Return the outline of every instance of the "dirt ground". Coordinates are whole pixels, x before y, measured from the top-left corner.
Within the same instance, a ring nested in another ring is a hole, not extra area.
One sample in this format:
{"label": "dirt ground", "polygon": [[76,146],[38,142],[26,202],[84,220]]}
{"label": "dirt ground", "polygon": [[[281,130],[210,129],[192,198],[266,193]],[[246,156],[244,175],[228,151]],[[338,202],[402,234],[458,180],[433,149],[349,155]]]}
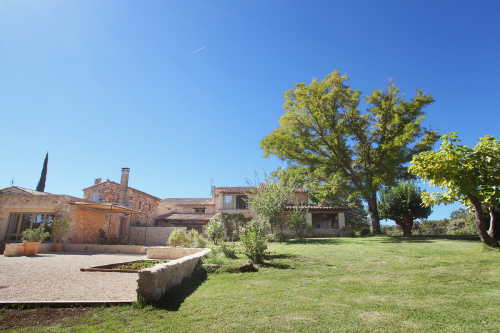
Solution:
{"label": "dirt ground", "polygon": [[44,326],[51,326],[63,322],[68,324],[71,323],[72,319],[81,317],[91,313],[94,309],[86,307],[76,307],[74,308],[49,308],[27,309],[4,309],[0,310],[0,331],[13,329],[33,327]]}

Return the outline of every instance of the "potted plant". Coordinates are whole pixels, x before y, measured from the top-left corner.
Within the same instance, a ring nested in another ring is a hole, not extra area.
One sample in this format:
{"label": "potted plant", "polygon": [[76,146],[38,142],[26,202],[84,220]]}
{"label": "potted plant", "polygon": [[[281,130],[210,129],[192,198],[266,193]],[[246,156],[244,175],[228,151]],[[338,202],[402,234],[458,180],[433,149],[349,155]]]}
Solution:
{"label": "potted plant", "polygon": [[99,229],[98,243],[101,244],[106,244],[108,239],[107,239],[105,231],[103,229]]}
{"label": "potted plant", "polygon": [[314,237],[314,227],[311,225],[307,225],[306,227],[307,237],[310,238]]}
{"label": "potted plant", "polygon": [[49,237],[50,233],[44,231],[44,227],[41,226],[35,229],[28,229],[22,232],[23,236],[22,239],[24,246],[24,254],[27,256],[36,255],[40,244],[45,238]]}
{"label": "potted plant", "polygon": [[52,222],[52,236],[56,243],[54,246],[54,251],[59,253],[62,249],[62,245],[63,245],[61,240],[63,236],[68,232],[69,227],[72,222],[66,219],[54,219]]}

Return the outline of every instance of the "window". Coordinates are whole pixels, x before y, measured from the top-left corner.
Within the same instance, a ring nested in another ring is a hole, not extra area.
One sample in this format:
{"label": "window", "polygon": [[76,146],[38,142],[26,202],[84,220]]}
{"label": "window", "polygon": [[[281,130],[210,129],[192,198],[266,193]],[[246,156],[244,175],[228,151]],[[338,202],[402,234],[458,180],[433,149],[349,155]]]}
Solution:
{"label": "window", "polygon": [[99,202],[100,200],[100,194],[93,194],[92,199],[92,201]]}
{"label": "window", "polygon": [[140,210],[142,208],[142,204],[140,201],[138,204],[138,209]]}
{"label": "window", "polygon": [[223,209],[233,209],[233,197],[231,196],[224,196],[223,207]]}
{"label": "window", "polygon": [[247,209],[247,195],[236,195],[236,209]]}
{"label": "window", "polygon": [[205,213],[205,208],[194,208],[195,212],[198,213]]}
{"label": "window", "polygon": [[9,217],[8,224],[5,236],[5,240],[21,240],[23,231],[29,229],[35,229],[40,226],[44,226],[45,231],[51,232],[51,224],[54,218],[54,214],[50,213],[11,213]]}
{"label": "window", "polygon": [[151,202],[149,205],[149,211],[151,211]]}

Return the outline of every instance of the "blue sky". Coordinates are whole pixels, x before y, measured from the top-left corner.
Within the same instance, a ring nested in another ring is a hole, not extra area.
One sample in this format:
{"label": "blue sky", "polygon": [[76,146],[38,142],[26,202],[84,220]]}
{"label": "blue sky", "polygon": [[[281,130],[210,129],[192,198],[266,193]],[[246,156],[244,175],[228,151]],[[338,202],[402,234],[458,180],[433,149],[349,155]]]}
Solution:
{"label": "blue sky", "polygon": [[[475,145],[479,137],[490,133],[499,139],[500,53],[500,2],[494,1],[144,1],[83,1],[61,0],[44,1],[4,0],[0,4],[0,99],[2,144],[0,148],[0,188],[15,185],[34,189],[39,179],[45,152],[50,151],[46,191],[82,197],[82,188],[92,185],[94,177],[119,181],[121,167],[131,167],[130,185],[159,197],[207,197],[210,193],[210,178],[217,187],[245,185],[244,177],[252,177],[255,170],[272,171],[284,164],[274,158],[264,159],[258,142],[276,127],[283,112],[283,91],[292,88],[294,82],[310,82],[313,77],[322,78],[336,69],[350,76],[350,86],[367,94],[392,80],[410,98],[416,88],[432,94],[437,101],[426,109],[428,116],[425,123],[444,133],[456,130],[465,145]],[[443,218],[460,205],[435,208],[431,218]]]}

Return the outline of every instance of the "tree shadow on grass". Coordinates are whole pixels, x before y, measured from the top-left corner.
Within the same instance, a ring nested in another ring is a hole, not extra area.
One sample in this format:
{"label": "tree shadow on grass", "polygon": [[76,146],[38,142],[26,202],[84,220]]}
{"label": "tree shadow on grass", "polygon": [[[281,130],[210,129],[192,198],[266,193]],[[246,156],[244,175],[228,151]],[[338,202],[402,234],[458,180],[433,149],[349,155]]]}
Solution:
{"label": "tree shadow on grass", "polygon": [[288,242],[286,243],[289,244],[299,244],[308,245],[312,244],[317,245],[341,245],[343,242],[341,237],[331,237],[329,238],[309,238],[302,240],[295,240],[295,239]]}
{"label": "tree shadow on grass", "polygon": [[383,243],[431,243],[440,240],[457,240],[463,241],[478,242],[480,241],[479,236],[475,235],[421,235],[417,236],[412,236],[408,237],[400,236],[391,236],[387,237],[383,240],[377,239],[373,239],[373,241],[377,241]]}
{"label": "tree shadow on grass", "polygon": [[265,258],[269,260],[282,259],[294,259],[298,258],[298,256],[293,254],[285,254],[281,253],[279,254],[270,254],[265,256]]}
{"label": "tree shadow on grass", "polygon": [[262,267],[268,268],[283,269],[294,269],[290,265],[282,263],[275,263],[269,262],[265,262],[259,265]]}
{"label": "tree shadow on grass", "polygon": [[191,277],[185,278],[183,279],[181,284],[175,286],[169,289],[161,299],[153,305],[157,308],[162,309],[169,311],[178,311],[183,302],[207,279],[207,273],[205,269],[200,266],[192,275]]}

